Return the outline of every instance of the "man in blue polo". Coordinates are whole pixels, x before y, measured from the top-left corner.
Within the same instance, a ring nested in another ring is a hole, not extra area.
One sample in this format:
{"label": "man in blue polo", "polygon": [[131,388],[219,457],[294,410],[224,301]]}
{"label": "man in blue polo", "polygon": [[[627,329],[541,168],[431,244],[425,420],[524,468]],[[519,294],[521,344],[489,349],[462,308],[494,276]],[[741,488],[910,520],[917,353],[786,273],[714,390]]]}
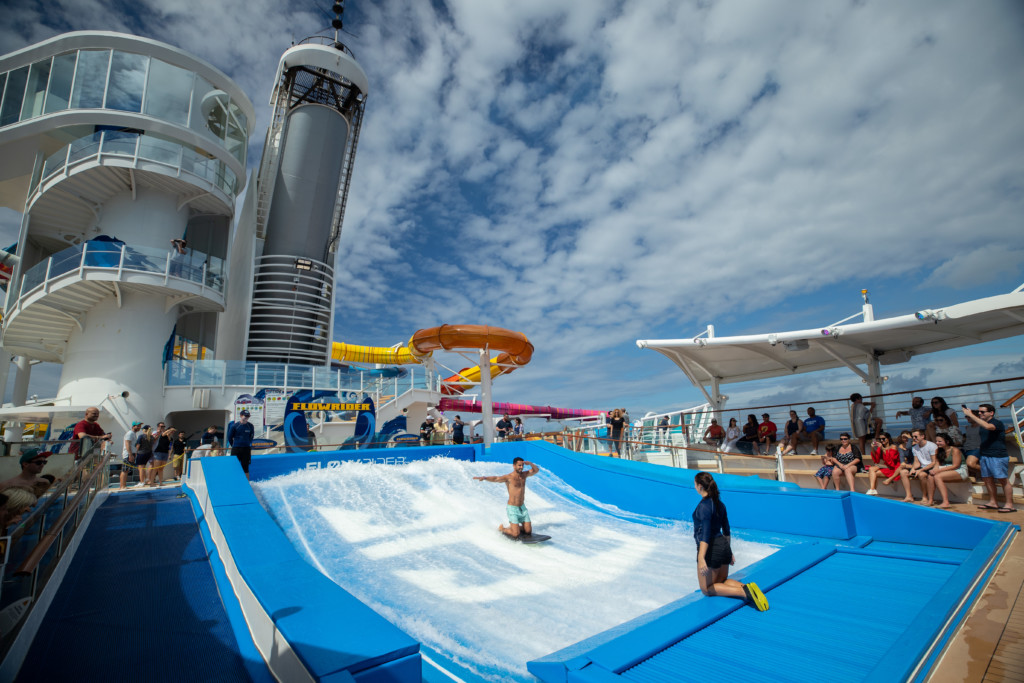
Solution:
{"label": "man in blue polo", "polygon": [[[995,415],[995,407],[991,404],[979,404],[977,411],[973,411],[962,405],[965,416],[978,427],[980,439],[980,470],[989,498],[986,504],[977,506],[979,510],[995,510],[1001,513],[1014,513],[1012,483],[1008,478],[1009,458],[1005,440],[1006,427]],[[1003,488],[1005,504],[1000,508],[997,499],[997,489]]]}
{"label": "man in blue polo", "polygon": [[231,454],[239,460],[248,479],[251,459],[251,446],[254,436],[254,426],[249,422],[250,412],[243,409],[239,414],[239,419],[231,424],[225,439],[231,448]]}

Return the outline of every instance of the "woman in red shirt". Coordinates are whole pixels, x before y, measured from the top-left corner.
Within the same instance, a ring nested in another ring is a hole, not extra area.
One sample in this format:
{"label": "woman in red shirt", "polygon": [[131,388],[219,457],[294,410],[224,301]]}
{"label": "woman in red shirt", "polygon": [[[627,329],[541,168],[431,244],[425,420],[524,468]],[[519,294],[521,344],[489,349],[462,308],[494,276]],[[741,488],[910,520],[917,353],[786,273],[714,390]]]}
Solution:
{"label": "woman in red shirt", "polygon": [[873,463],[869,469],[870,486],[867,495],[877,495],[876,484],[879,476],[885,476],[883,484],[890,484],[894,481],[899,480],[903,486],[906,496],[904,500],[908,502],[913,502],[909,480],[900,474],[900,465],[901,461],[899,449],[893,445],[890,433],[884,432],[875,439],[872,444],[873,448],[871,454]]}

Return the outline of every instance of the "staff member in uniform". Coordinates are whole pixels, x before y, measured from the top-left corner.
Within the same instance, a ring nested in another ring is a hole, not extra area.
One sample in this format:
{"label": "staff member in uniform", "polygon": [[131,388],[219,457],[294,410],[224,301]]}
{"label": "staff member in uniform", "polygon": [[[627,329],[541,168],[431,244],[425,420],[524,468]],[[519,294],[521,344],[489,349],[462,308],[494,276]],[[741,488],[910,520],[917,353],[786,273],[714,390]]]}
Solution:
{"label": "staff member in uniform", "polygon": [[728,578],[729,566],[736,563],[731,548],[730,537],[731,531],[725,505],[721,502],[717,485],[710,474],[701,471],[695,477],[695,488],[702,498],[692,514],[697,553],[698,582],[703,593],[708,596],[718,595],[739,598],[749,601],[760,611],[766,611],[769,607],[768,601],[754,582],[744,584]]}
{"label": "staff member in uniform", "polygon": [[228,444],[231,448],[231,454],[239,460],[248,479],[251,459],[251,447],[254,436],[254,426],[249,422],[250,412],[243,409],[239,414],[239,420],[233,423],[229,428],[226,438]]}

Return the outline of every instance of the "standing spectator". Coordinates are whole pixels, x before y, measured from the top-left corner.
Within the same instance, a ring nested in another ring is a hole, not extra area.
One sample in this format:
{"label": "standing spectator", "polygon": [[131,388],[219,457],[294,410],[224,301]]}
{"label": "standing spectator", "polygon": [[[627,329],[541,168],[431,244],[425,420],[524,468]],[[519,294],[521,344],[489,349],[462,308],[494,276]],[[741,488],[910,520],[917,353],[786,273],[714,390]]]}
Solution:
{"label": "standing spectator", "polygon": [[670,420],[668,415],[664,415],[659,421],[657,429],[658,429],[658,435],[660,443],[664,444],[668,442],[668,438],[670,427]]}
{"label": "standing spectator", "polygon": [[225,439],[231,448],[231,454],[238,459],[247,478],[249,478],[249,468],[251,461],[251,447],[255,432],[254,427],[249,421],[250,413],[247,409],[239,412],[239,419],[231,424]]}
{"label": "standing spectator", "polygon": [[141,422],[137,421],[133,421],[130,429],[125,433],[123,441],[122,460],[122,465],[120,475],[120,490],[125,490],[127,487],[127,479],[131,469],[135,467],[136,459],[136,444],[141,427]]}
{"label": "standing spectator", "polygon": [[704,433],[703,438],[706,444],[719,448],[722,444],[725,437],[725,431],[718,423],[717,419],[712,418],[711,423]]}
{"label": "standing spectator", "polygon": [[800,442],[810,441],[812,445],[812,449],[809,455],[817,455],[817,451],[820,443],[824,436],[825,420],[821,417],[816,415],[815,407],[808,407],[807,412],[808,418],[802,421],[802,428],[790,439],[789,448],[789,452],[795,454],[797,446]]}
{"label": "standing spectator", "polygon": [[150,463],[153,453],[153,445],[152,433],[150,425],[143,425],[136,439],[136,457],[135,462],[139,477],[139,482],[138,487],[143,487],[149,484],[150,478]]}
{"label": "standing spectator", "polygon": [[421,446],[429,446],[433,431],[433,424],[434,418],[428,415],[421,424],[419,430],[419,434]]}
{"label": "standing spectator", "polygon": [[453,444],[459,445],[465,442],[464,430],[465,424],[461,419],[461,415],[456,415],[452,425],[452,434]]}
{"label": "standing spectator", "polygon": [[430,441],[431,445],[444,445],[447,437],[447,429],[443,419],[439,417],[440,418],[435,419]]}
{"label": "standing spectator", "polygon": [[505,441],[512,431],[513,425],[508,414],[504,414],[502,418],[496,423],[497,435],[497,439],[500,441]]}
{"label": "standing spectator", "polygon": [[614,457],[621,457],[622,441],[622,436],[623,428],[626,423],[626,421],[622,414],[622,410],[617,408],[612,411],[609,421],[612,448],[614,449]]}
{"label": "standing spectator", "polygon": [[100,412],[97,407],[88,407],[85,412],[84,419],[78,422],[73,429],[72,441],[69,447],[69,452],[73,454],[76,461],[81,457],[81,439],[88,437],[109,440],[111,435],[105,432],[97,422]]}
{"label": "standing spectator", "polygon": [[841,475],[845,476],[851,493],[855,488],[855,475],[858,470],[862,460],[862,453],[857,445],[852,443],[850,435],[844,432],[840,436],[840,445],[834,454],[833,480],[836,490],[840,490],[839,481]]}
{"label": "standing spectator", "polygon": [[738,427],[736,418],[730,418],[725,434],[725,439],[723,448],[723,452],[728,453],[737,451],[736,446],[737,442],[740,440],[742,433],[739,427]]}
{"label": "standing spectator", "polygon": [[[160,420],[152,432],[152,437],[155,444],[166,428],[165,423]],[[154,447],[154,453],[156,450]]]}
{"label": "standing spectator", "polygon": [[897,419],[904,415],[908,415],[911,419],[911,426],[915,429],[926,429],[930,418],[931,407],[925,407],[923,398],[919,397],[912,397],[912,403],[911,408],[906,411],[898,411],[894,414]]}
{"label": "standing spectator", "polygon": [[215,425],[210,425],[201,437],[200,441],[200,445],[209,445],[212,447],[216,447],[220,442],[220,436],[218,432],[218,427]]}
{"label": "standing spectator", "polygon": [[179,481],[182,475],[185,458],[185,454],[187,447],[187,441],[184,431],[179,431],[176,438],[172,444],[172,453],[173,467],[175,474],[175,481]]}
{"label": "standing spectator", "polygon": [[186,267],[189,260],[189,254],[190,250],[185,239],[171,239],[172,246],[170,252],[170,275],[175,277],[191,279],[186,271]]}
{"label": "standing spectator", "polygon": [[[976,412],[962,406],[966,419],[977,426],[980,439],[980,453],[979,462],[982,477],[990,498],[986,504],[978,506],[978,509],[995,510],[1001,513],[1014,512],[1012,483],[1008,478],[1009,458],[1005,440],[1005,425],[995,417],[995,407],[991,404],[981,404]],[[997,488],[1002,488],[1005,496],[1004,506],[1000,507],[997,501]]]}
{"label": "standing spectator", "polygon": [[866,452],[867,439],[869,434],[876,434],[881,431],[882,419],[873,417],[874,402],[864,402],[861,393],[852,393],[849,398],[851,404],[850,409],[851,421],[854,437],[858,438],[860,453]]}
{"label": "standing spectator", "polygon": [[779,447],[781,455],[786,455],[795,451],[795,444],[799,433],[804,430],[804,424],[794,409],[789,412],[790,417],[784,427],[785,431],[785,439]]}
{"label": "standing spectator", "polygon": [[513,439],[519,441],[523,440],[524,432],[524,426],[521,418],[517,416],[514,418],[513,431]]}
{"label": "standing spectator", "polygon": [[769,413],[764,413],[762,422],[758,428],[758,440],[754,445],[754,455],[760,455],[760,444],[765,444],[765,455],[771,454],[771,447],[776,443],[777,433],[777,427],[775,423],[771,421]]}
{"label": "standing spectator", "polygon": [[151,476],[151,485],[157,486],[162,484],[164,480],[164,471],[170,456],[171,444],[175,431],[172,427],[171,429],[162,429],[157,437],[155,434],[154,443]]}

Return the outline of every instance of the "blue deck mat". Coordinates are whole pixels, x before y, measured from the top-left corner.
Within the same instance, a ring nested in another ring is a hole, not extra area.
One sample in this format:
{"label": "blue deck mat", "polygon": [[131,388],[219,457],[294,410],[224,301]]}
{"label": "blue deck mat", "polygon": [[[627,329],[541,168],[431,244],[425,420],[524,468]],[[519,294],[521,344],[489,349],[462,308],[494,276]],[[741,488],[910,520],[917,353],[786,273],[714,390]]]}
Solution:
{"label": "blue deck mat", "polygon": [[113,495],[99,507],[41,625],[16,680],[23,681],[68,680],[82,679],[168,681],[252,681],[245,667],[219,594],[190,502],[175,488]]}

